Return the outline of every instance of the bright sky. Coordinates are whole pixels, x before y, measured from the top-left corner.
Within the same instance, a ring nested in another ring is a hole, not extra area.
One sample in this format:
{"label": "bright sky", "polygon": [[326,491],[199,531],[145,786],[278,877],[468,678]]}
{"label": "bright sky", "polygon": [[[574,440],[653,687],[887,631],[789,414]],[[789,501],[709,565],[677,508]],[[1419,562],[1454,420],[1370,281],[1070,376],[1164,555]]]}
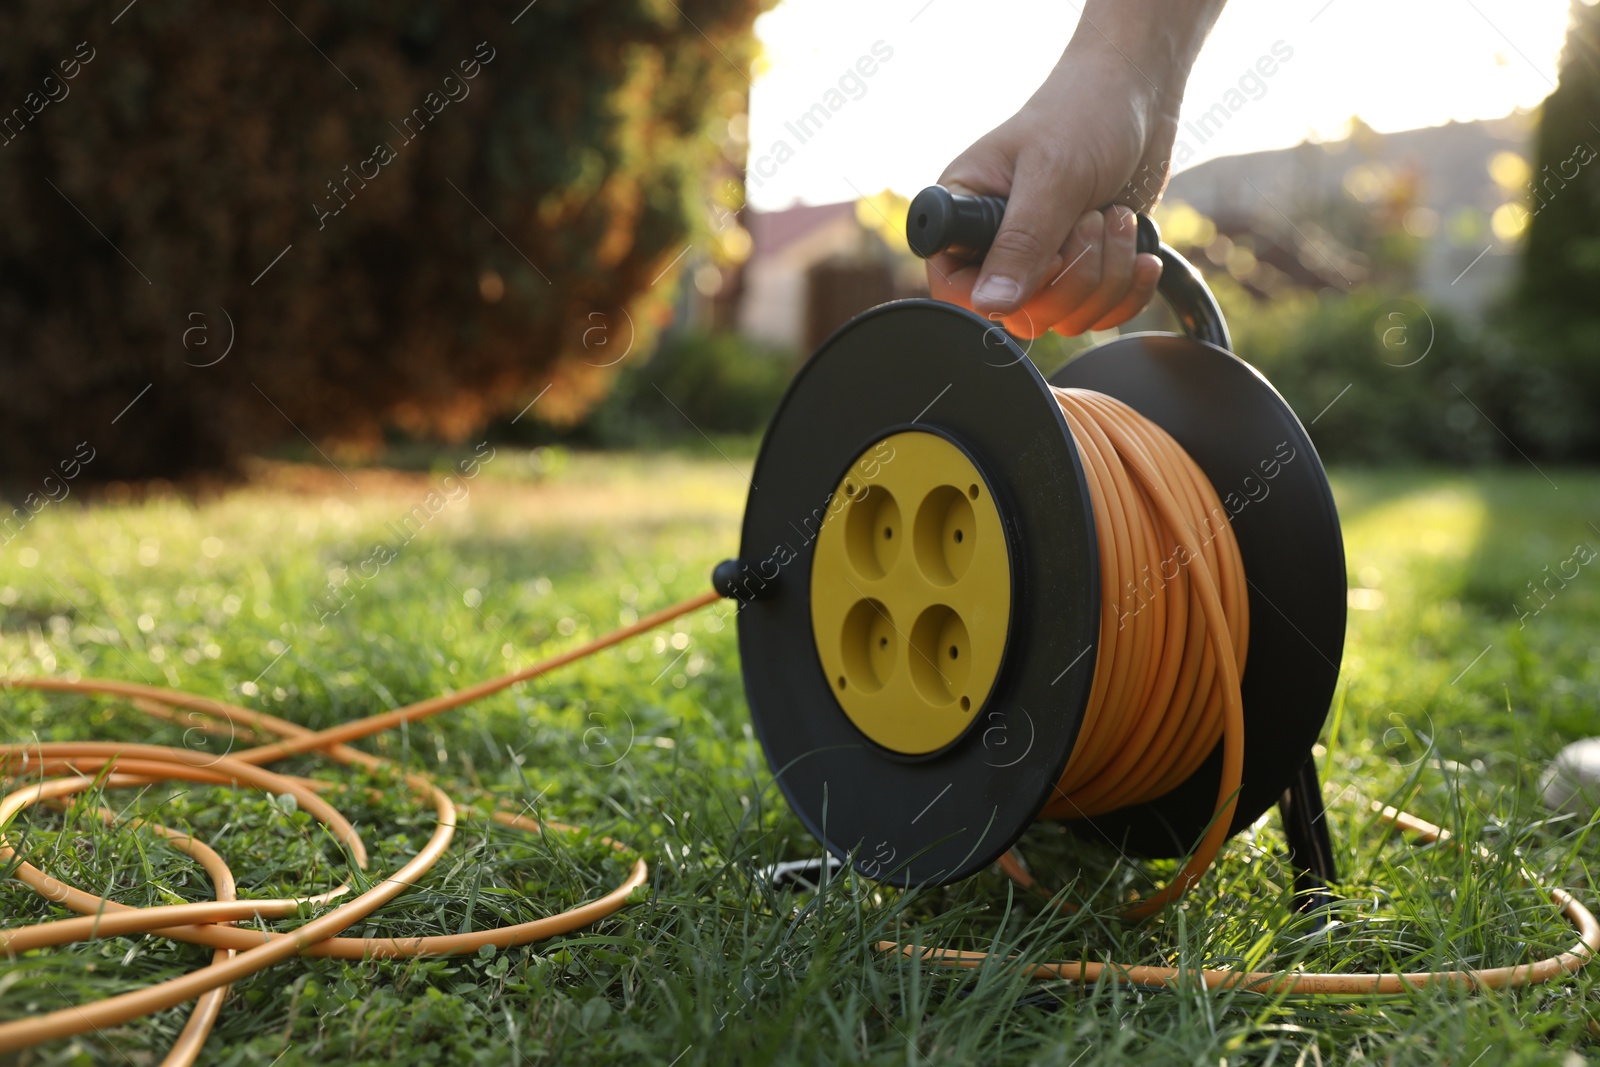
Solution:
{"label": "bright sky", "polygon": [[[1080,5],[1070,0],[786,0],[756,22],[765,55],[758,63],[751,97],[749,201],[759,209],[838,201],[890,187],[908,196],[936,180],[948,160],[1019,107],[1052,67],[1076,26]],[[1339,137],[1353,114],[1382,132],[1495,116],[1536,105],[1553,89],[1569,0],[1230,0],[1191,76],[1182,117],[1190,121],[1216,103],[1275,45],[1293,53],[1223,128],[1205,141],[1180,133],[1196,151],[1188,166],[1213,157]],[[802,130],[804,141],[787,127],[839,85],[844,76],[845,102],[819,130]],[[866,78],[853,73],[859,59],[873,56],[891,53]],[[781,163],[773,149],[782,140],[791,152]]]}

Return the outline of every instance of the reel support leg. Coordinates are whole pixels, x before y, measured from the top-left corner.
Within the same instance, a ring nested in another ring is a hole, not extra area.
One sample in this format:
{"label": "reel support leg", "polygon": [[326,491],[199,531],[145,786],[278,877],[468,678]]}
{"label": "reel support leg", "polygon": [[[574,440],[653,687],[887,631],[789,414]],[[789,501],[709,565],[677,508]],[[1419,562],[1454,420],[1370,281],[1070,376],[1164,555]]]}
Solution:
{"label": "reel support leg", "polygon": [[1280,815],[1288,846],[1288,858],[1295,871],[1296,910],[1302,912],[1333,903],[1335,899],[1328,886],[1338,878],[1319,779],[1314,758],[1308,757],[1278,802]]}

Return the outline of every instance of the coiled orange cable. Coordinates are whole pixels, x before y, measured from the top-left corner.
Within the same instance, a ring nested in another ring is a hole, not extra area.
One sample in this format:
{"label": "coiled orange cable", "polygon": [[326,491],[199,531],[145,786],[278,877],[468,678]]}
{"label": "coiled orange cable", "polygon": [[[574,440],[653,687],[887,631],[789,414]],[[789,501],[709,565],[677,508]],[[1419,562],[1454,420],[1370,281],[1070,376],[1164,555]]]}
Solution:
{"label": "coiled orange cable", "polygon": [[[10,842],[0,834],[0,864],[18,861],[13,875],[47,898],[85,916],[0,931],[0,949],[10,954],[51,945],[142,932],[215,947],[212,963],[188,974],[127,993],[0,1025],[0,1052],[12,1052],[46,1041],[114,1025],[194,999],[197,1007],[163,1063],[169,1067],[185,1067],[194,1060],[214,1022],[228,985],[295,954],[354,959],[470,953],[487,944],[503,949],[583,928],[620,909],[649,875],[644,859],[636,860],[624,882],[605,895],[544,919],[465,934],[404,939],[337,936],[422,879],[444,854],[456,829],[456,805],[426,775],[407,773],[404,781],[434,805],[438,824],[422,850],[387,877],[373,881],[370,888],[286,934],[232,927],[238,919],[292,919],[305,904],[326,904],[349,893],[348,883],[320,895],[289,899],[237,900],[232,873],[217,852],[177,831],[145,823],[198,860],[214,881],[215,901],[135,909],[61,882],[18,858]],[[259,766],[295,753],[317,752],[346,765],[381,767],[389,761],[348,747],[346,742],[438,714],[592,654],[714,602],[720,595],[710,590],[566,652],[475,686],[318,732],[265,713],[180,691],[113,680],[22,678],[0,681],[0,687],[123,696],[142,709],[183,708],[216,721],[281,738],[279,742],[223,757],[167,746],[90,742],[0,745],[0,776],[39,779],[0,798],[0,828],[32,804],[89,790],[101,776],[109,788],[176,780],[252,787],[290,796],[346,845],[357,868],[366,870],[368,856],[355,828],[317,794],[331,783],[271,772]],[[534,833],[572,828],[500,810],[491,816],[500,824]],[[604,837],[600,839],[620,851],[626,846]]]}
{"label": "coiled orange cable", "polygon": [[1040,814],[1045,818],[1075,818],[1100,814],[1160,796],[1189,777],[1222,738],[1224,757],[1215,818],[1182,871],[1163,891],[1129,909],[1132,915],[1150,914],[1181,894],[1209,868],[1228,837],[1243,769],[1243,710],[1240,687],[1247,643],[1248,607],[1242,560],[1215,489],[1191,457],[1167,433],[1122,402],[1093,391],[1056,389],[1055,395],[1082,457],[1095,519],[1101,570],[1100,640],[1091,691],[1075,747],[1053,797]]}

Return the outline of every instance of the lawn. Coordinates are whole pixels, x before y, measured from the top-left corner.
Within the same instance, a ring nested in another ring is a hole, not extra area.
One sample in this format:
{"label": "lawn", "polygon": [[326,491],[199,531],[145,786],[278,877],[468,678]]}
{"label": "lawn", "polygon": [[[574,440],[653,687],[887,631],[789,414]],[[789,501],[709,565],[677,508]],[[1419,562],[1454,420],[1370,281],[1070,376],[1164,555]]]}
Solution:
{"label": "lawn", "polygon": [[[1600,969],[1520,993],[1321,998],[1032,982],[1009,967],[946,973],[874,953],[885,935],[1048,959],[1090,958],[1187,966],[1380,970],[1504,965],[1559,952],[1574,936],[1537,891],[1519,883],[1519,863],[1598,902],[1588,872],[1600,853],[1585,824],[1544,811],[1536,799],[1539,766],[1564,743],[1600,730],[1600,564],[1532,594],[1583,543],[1600,546],[1600,473],[1520,468],[1487,472],[1337,472],[1354,606],[1337,702],[1319,750],[1344,880],[1332,930],[1320,936],[1286,907],[1287,874],[1275,817],[1241,836],[1182,905],[1138,926],[1118,922],[1111,904],[1171,872],[1172,864],[1131,865],[1040,824],[1022,842],[1036,876],[1095,903],[1073,915],[1046,908],[991,871],[952,887],[905,894],[847,876],[819,895],[772,891],[756,877],[761,865],[818,851],[778,794],[748,725],[730,607],[718,605],[559,672],[364,745],[435,776],[480,813],[495,800],[627,841],[651,862],[651,881],[629,908],[585,932],[505,952],[407,962],[289,961],[236,985],[201,1061],[220,1064],[545,1062],[1098,1064],[1567,1063],[1587,1050]],[[404,470],[273,463],[244,488],[197,502],[162,494],[50,505],[0,555],[0,652],[9,675],[81,674],[184,687],[322,728],[528,664],[704,588],[711,565],[734,552],[750,454],[602,456],[498,449],[471,480],[444,480],[470,449]],[[520,835],[468,813],[444,862],[356,932],[412,937],[530,920],[594,896],[624,878],[630,861],[585,834]],[[344,854],[293,806],[256,793],[200,786],[108,792],[106,803],[188,829],[229,858],[245,896],[315,894],[347,877]],[[36,864],[67,881],[138,904],[211,899],[200,867],[146,830],[110,832],[80,815],[39,807],[6,830]],[[0,1017],[12,1019],[132,988],[204,965],[210,950],[154,938],[117,938],[0,961]],[[0,692],[0,735],[11,741],[116,738],[220,751],[249,743],[147,718],[120,701]],[[278,768],[341,781],[330,799],[362,828],[377,873],[394,869],[431,831],[431,812],[390,779],[299,757]],[[156,1063],[184,1026],[186,1007],[22,1054],[23,1063]],[[1407,843],[1373,825],[1366,797],[1390,799],[1491,849],[1492,862]],[[5,926],[64,916],[18,881],[0,882]],[[432,490],[448,499],[425,523],[404,524]]]}

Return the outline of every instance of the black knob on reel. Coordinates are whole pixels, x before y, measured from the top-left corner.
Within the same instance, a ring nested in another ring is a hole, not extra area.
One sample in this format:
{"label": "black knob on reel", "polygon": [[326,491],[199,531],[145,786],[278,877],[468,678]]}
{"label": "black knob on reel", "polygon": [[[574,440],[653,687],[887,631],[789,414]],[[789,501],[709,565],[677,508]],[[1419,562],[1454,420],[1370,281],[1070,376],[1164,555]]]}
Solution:
{"label": "black knob on reel", "polygon": [[971,260],[981,259],[994,239],[1002,219],[1006,204],[1005,197],[955,194],[938,184],[923,189],[911,203],[907,221],[907,239],[913,252],[925,260],[943,252]]}
{"label": "black knob on reel", "polygon": [[[911,203],[907,223],[907,238],[913,252],[925,259],[943,253],[969,260],[980,260],[991,245],[999,229],[1008,200],[1002,196],[957,194],[935,184],[922,190]],[[1137,213],[1137,250],[1142,253],[1159,254],[1160,236],[1155,223],[1143,213]]]}

